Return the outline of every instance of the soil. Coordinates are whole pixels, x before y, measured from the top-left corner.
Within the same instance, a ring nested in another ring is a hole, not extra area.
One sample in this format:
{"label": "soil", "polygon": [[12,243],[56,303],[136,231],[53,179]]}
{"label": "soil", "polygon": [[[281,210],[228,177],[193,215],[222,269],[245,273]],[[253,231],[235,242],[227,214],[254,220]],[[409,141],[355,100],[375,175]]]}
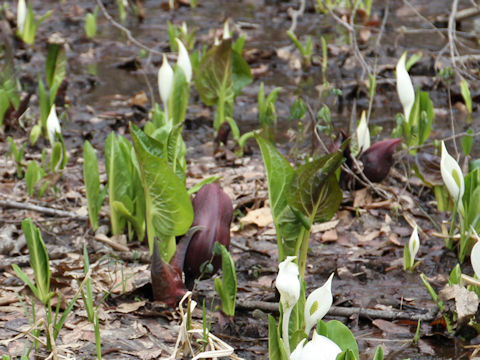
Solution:
{"label": "soil", "polygon": [[[41,230],[51,260],[52,288],[62,294],[61,309],[73,297],[83,276],[82,250],[86,244],[92,267],[92,285],[98,309],[104,359],[144,359],[169,358],[174,348],[181,320],[178,312],[152,300],[148,249],[145,243],[128,242],[129,252],[122,252],[99,240],[89,227],[83,175],[83,142],[89,139],[98,153],[102,183],[106,182],[103,148],[110,131],[126,136],[129,122],[142,127],[148,119],[153,99],[159,103],[156,75],[162,59],[158,53],[142,56],[141,49],[99,12],[97,37],[90,41],[83,33],[85,14],[94,10],[95,1],[82,0],[75,2],[42,1],[32,3],[36,15],[53,9],[53,15],[39,26],[34,46],[26,46],[14,37],[15,2],[8,2],[10,9],[2,14],[2,37],[9,40],[14,53],[16,75],[26,93],[32,92],[28,110],[21,118],[7,120],[0,138],[1,163],[0,176],[0,353],[18,358],[31,341],[33,295],[10,267],[15,263],[32,276],[20,223],[29,216]],[[431,139],[441,139],[461,132],[470,127],[478,131],[480,123],[476,103],[479,97],[478,64],[474,58],[458,64],[459,74],[468,78],[474,103],[473,124],[468,124],[457,80],[449,88],[437,75],[440,68],[451,66],[447,30],[451,1],[434,1],[374,2],[372,16],[356,24],[358,53],[353,50],[348,32],[332,15],[316,13],[311,1],[300,18],[295,32],[302,42],[310,34],[315,42],[312,67],[301,66],[301,56],[285,33],[291,24],[288,8],[297,8],[297,2],[275,0],[199,1],[196,9],[183,4],[169,12],[165,1],[135,1],[145,16],[140,20],[130,8],[124,25],[134,38],[158,52],[169,52],[167,21],[177,24],[184,22],[197,31],[196,48],[212,43],[228,18],[235,36],[246,34],[244,53],[255,79],[235,101],[235,118],[242,133],[259,127],[256,108],[259,85],[264,81],[266,93],[282,86],[277,103],[278,124],[275,137],[278,148],[294,163],[300,163],[308,155],[322,151],[311,130],[311,118],[289,120],[290,108],[297,96],[301,96],[315,114],[324,104],[329,105],[335,129],[346,128],[368,105],[368,77],[359,60],[359,54],[371,69],[376,65],[378,85],[369,123],[382,127],[377,139],[390,137],[395,115],[403,110],[396,94],[394,73],[396,61],[404,51],[424,54],[410,72],[414,85],[430,93],[437,113]],[[435,304],[418,275],[424,273],[438,293],[448,282],[449,273],[458,262],[455,251],[446,249],[444,240],[436,235],[449,214],[437,212],[433,192],[409,172],[409,157],[400,149],[389,177],[377,186],[387,198],[370,189],[345,191],[342,205],[332,221],[312,232],[306,277],[307,293],[322,285],[333,271],[334,307],[325,320],[339,319],[355,333],[362,359],[371,359],[378,344],[383,347],[386,359],[468,359],[479,339],[470,327],[459,324],[454,335],[448,333]],[[202,323],[202,303],[205,299],[211,332],[235,349],[236,356],[246,359],[268,359],[268,312],[278,318],[274,283],[278,264],[274,226],[262,210],[268,206],[268,194],[262,157],[254,141],[248,142],[244,157],[235,157],[233,140],[218,152],[213,127],[214,108],[205,107],[192,86],[184,134],[188,150],[187,187],[208,176],[221,174],[220,184],[234,202],[231,253],[236,263],[238,282],[237,309],[232,319],[214,308],[219,304],[211,278],[197,282],[192,298],[199,304],[193,315],[195,322]],[[41,198],[27,196],[25,181],[16,177],[16,164],[8,154],[10,135],[17,145],[26,144],[25,160],[40,159],[41,149],[50,147],[43,137],[33,146],[28,144],[29,134],[39,115],[36,80],[44,71],[48,37],[56,31],[66,40],[68,85],[64,98],[57,99],[58,111],[67,115],[62,120],[62,132],[68,151],[68,166]],[[88,321],[84,305],[79,299],[56,340],[58,353],[88,359],[96,357],[93,327]],[[476,17],[457,22],[457,45],[461,55],[478,54]],[[412,273],[403,271],[403,246],[409,239],[414,222],[420,227],[419,264]],[[321,69],[321,35],[328,41],[328,68],[324,79]],[[71,216],[54,215],[26,208],[27,204],[67,211]],[[105,237],[109,237],[108,205],[103,206],[100,217]],[[319,94],[326,81],[343,93],[338,97]],[[240,220],[251,211],[259,211],[257,221],[248,222]],[[426,316],[420,325],[418,344],[413,342],[418,316]],[[115,1],[104,2],[108,12],[117,19]],[[338,8],[335,14],[347,20],[351,11]],[[480,154],[479,136],[474,141],[473,158]],[[473,275],[468,259],[462,266],[462,273]],[[39,303],[35,304],[37,320],[45,316]],[[469,1],[459,1],[458,10],[472,5]],[[41,345],[36,358],[49,356]],[[338,315],[342,310],[352,310],[345,316]],[[432,23],[441,31],[432,30]]]}

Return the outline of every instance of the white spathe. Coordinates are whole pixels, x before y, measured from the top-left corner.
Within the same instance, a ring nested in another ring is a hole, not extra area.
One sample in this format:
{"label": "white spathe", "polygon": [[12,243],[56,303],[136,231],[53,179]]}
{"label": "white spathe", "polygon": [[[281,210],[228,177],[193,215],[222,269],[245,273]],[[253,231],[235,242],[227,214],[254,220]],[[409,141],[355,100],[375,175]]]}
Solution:
{"label": "white spathe", "polygon": [[473,247],[471,253],[470,257],[471,259],[471,263],[475,274],[480,280],[480,241],[477,241]]}
{"label": "white spathe", "polygon": [[408,247],[410,254],[410,267],[413,267],[414,262],[420,246],[420,241],[418,233],[417,225],[415,225],[410,238],[409,240]]}
{"label": "white spathe", "polygon": [[357,143],[358,145],[359,152],[363,152],[367,150],[370,146],[370,135],[368,125],[367,123],[365,111],[363,111],[361,115],[361,118],[356,130]]}
{"label": "white spathe", "polygon": [[330,339],[324,336],[320,335],[315,331],[312,340],[310,341],[304,346],[306,339],[303,339],[297,346],[290,356],[290,360],[335,360],[338,354],[342,352],[339,346],[334,342]]}
{"label": "white spathe", "polygon": [[172,90],[174,75],[173,70],[169,64],[166,55],[163,55],[163,61],[162,65],[159,69],[158,74],[158,83],[159,93],[164,107],[164,111],[167,121],[168,119],[168,102]]}
{"label": "white spathe", "polygon": [[20,34],[22,34],[24,30],[27,13],[27,8],[25,0],[18,0],[17,7],[17,29]]}
{"label": "white spathe", "polygon": [[454,201],[458,201],[458,207],[459,211],[463,212],[463,204],[462,200],[465,189],[463,173],[458,163],[448,152],[443,141],[442,140],[441,147],[441,164],[440,162],[441,175],[447,189]]}
{"label": "white spathe", "polygon": [[48,138],[50,142],[51,145],[53,145],[55,141],[55,134],[57,133],[61,134],[61,130],[58,118],[57,116],[55,104],[53,104],[51,108],[50,112],[47,118],[47,122],[46,122]]}
{"label": "white spathe", "polygon": [[289,256],[279,264],[279,271],[276,280],[276,286],[280,294],[280,302],[282,306],[283,317],[282,322],[282,337],[287,354],[290,355],[289,336],[289,319],[292,311],[300,296],[300,285],[298,265],[292,261],[296,260],[296,256]]}
{"label": "white spathe", "polygon": [[415,93],[413,85],[410,77],[406,69],[406,58],[407,52],[404,52],[400,58],[396,66],[396,72],[397,92],[401,103],[403,107],[404,111],[405,120],[409,122],[409,118],[415,99]]}
{"label": "white spathe", "polygon": [[192,76],[192,66],[190,60],[189,55],[183,43],[177,37],[176,39],[178,46],[178,52],[177,64],[183,71],[186,77],[187,82],[190,83]]}
{"label": "white spathe", "polygon": [[284,261],[279,264],[279,271],[276,280],[276,286],[281,296],[280,301],[285,310],[286,307],[290,308],[294,306],[297,302],[300,296],[300,285],[298,265],[292,261],[296,260],[296,256],[288,256]]}
{"label": "white spathe", "polygon": [[304,311],[305,327],[305,331],[308,336],[312,328],[317,325],[317,322],[323,318],[331,307],[333,302],[333,298],[331,290],[331,286],[334,273],[332,273],[328,279],[322,287],[318,288],[311,293],[308,297],[306,301]]}

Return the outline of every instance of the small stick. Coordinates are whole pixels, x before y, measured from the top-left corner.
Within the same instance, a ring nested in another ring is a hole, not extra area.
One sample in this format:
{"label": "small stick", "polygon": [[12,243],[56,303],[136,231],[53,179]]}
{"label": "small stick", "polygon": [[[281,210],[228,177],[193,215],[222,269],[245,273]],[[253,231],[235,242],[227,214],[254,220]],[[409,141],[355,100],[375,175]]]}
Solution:
{"label": "small stick", "polygon": [[[366,319],[377,318],[391,320],[405,319],[415,321],[421,320],[422,321],[431,321],[435,319],[438,309],[434,308],[429,310],[426,312],[421,314],[392,309],[393,310],[380,310],[357,307],[342,307],[332,306],[327,314],[331,316],[335,316],[348,317],[356,315],[362,318],[368,318]],[[248,301],[237,300],[237,308],[245,310],[252,310],[259,309],[265,311],[277,313],[279,312],[278,303],[274,303],[261,301]]]}
{"label": "small stick", "polygon": [[61,217],[66,217],[75,218],[84,221],[89,217],[76,214],[75,213],[61,210],[39,206],[28,203],[24,203],[11,200],[9,201],[0,200],[0,207],[11,208],[15,208],[25,210],[29,210],[38,212],[54,216]]}

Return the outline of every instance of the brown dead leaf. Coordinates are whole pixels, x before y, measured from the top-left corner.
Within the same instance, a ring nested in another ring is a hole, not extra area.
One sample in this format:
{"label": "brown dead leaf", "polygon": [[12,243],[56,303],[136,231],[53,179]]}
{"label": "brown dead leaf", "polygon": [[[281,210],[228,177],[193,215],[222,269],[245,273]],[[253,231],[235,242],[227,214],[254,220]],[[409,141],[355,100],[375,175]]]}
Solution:
{"label": "brown dead leaf", "polygon": [[131,303],[121,303],[119,306],[112,310],[113,311],[123,313],[130,313],[135,311],[142,307],[146,304],[146,300],[144,300],[140,301]]}
{"label": "brown dead leaf", "polygon": [[133,97],[128,100],[129,106],[138,106],[142,107],[146,105],[148,103],[148,99],[146,93],[143,91],[138,91]]}
{"label": "brown dead leaf", "polygon": [[338,235],[336,229],[332,229],[323,233],[321,240],[323,242],[333,242],[338,240]]}
{"label": "brown dead leaf", "polygon": [[449,284],[439,292],[439,299],[444,300],[455,300],[456,310],[458,316],[459,322],[463,322],[468,317],[472,316],[477,312],[478,306],[480,301],[478,297],[473,291],[469,291],[462,286],[455,284],[451,286]]}
{"label": "brown dead leaf", "polygon": [[254,224],[258,226],[259,227],[264,227],[274,222],[271,213],[270,208],[266,207],[262,207],[264,208],[261,208],[249,211],[247,215],[240,219],[240,223],[244,225]]}
{"label": "brown dead leaf", "polygon": [[311,229],[311,233],[315,233],[327,231],[332,229],[336,228],[336,227],[340,221],[341,220],[336,219],[336,220],[329,221],[324,223],[320,223],[312,225]]}
{"label": "brown dead leaf", "polygon": [[409,328],[395,324],[395,323],[381,319],[376,319],[372,321],[372,324],[377,327],[381,330],[387,333],[393,334],[404,335],[410,335],[411,333]]}

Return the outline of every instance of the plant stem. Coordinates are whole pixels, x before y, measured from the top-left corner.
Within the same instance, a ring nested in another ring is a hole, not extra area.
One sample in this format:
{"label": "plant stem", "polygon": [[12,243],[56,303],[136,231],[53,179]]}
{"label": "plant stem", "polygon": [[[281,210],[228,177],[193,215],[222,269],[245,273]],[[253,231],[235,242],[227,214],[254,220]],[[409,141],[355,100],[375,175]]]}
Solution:
{"label": "plant stem", "polygon": [[225,100],[223,96],[224,95],[220,95],[218,99],[216,113],[214,125],[215,130],[217,133],[219,129],[225,120]]}
{"label": "plant stem", "polygon": [[[299,236],[299,239],[301,239],[300,245],[299,262],[299,271],[302,281],[303,279],[304,281],[307,256],[309,241],[310,234],[310,230],[306,230],[303,226]],[[298,250],[297,253],[298,255]]]}
{"label": "plant stem", "polygon": [[282,322],[282,337],[287,355],[290,356],[289,332],[289,322],[291,313],[293,309],[293,307],[287,307],[284,312]]}

